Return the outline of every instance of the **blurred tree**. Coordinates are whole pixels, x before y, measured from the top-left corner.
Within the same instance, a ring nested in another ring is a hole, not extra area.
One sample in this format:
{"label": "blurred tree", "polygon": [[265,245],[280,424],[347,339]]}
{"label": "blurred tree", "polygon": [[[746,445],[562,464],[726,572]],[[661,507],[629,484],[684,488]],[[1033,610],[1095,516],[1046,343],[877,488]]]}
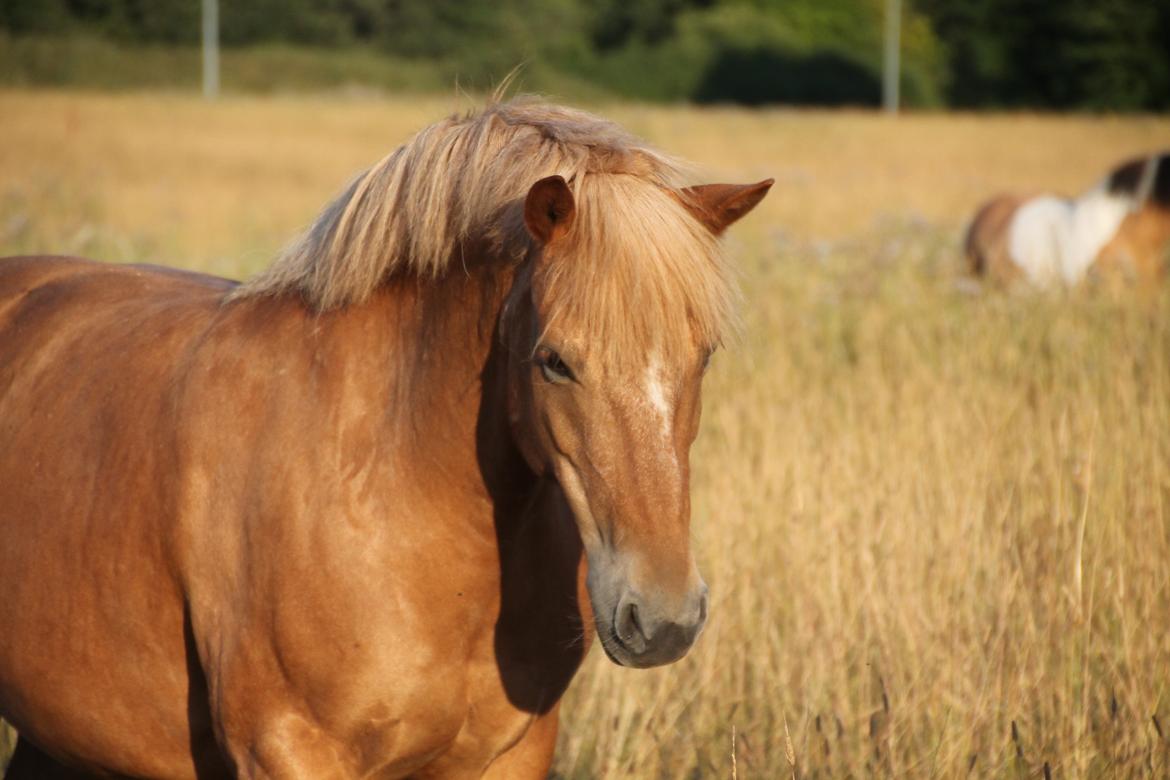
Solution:
{"label": "blurred tree", "polygon": [[676,17],[687,8],[700,8],[712,6],[715,0],[604,0],[596,4],[591,32],[592,41],[600,50],[612,50],[627,45],[632,41],[652,44],[659,43],[674,34]]}
{"label": "blurred tree", "polygon": [[361,18],[360,12],[355,12],[356,3],[339,0],[231,0],[220,4],[221,38],[226,45],[238,45],[269,41],[279,41],[324,46],[340,45],[354,40],[355,18]]}
{"label": "blurred tree", "polygon": [[1156,109],[1170,106],[1170,0],[1065,0],[1056,4],[1047,0],[915,0],[915,5],[929,17],[947,52],[948,68],[947,99],[950,104],[962,107],[1011,106],[1111,109]]}
{"label": "blurred tree", "polygon": [[[220,7],[222,40],[228,47],[278,41],[329,48],[360,43],[401,57],[434,63],[443,74],[479,85],[491,84],[521,62],[596,82],[618,93],[648,99],[823,103],[874,103],[885,0],[494,0],[223,0]],[[1170,0],[904,0],[902,90],[909,105],[989,106],[1156,110],[1170,107]],[[12,35],[88,34],[132,42],[190,45],[198,42],[200,3],[196,0],[0,0],[0,30]]]}
{"label": "blurred tree", "polygon": [[193,44],[200,40],[200,29],[201,5],[191,0],[121,0],[112,4],[118,17],[125,20],[124,37],[145,42],[155,42],[172,44],[179,43]]}
{"label": "blurred tree", "polygon": [[16,34],[41,34],[57,32],[70,26],[72,22],[71,14],[64,0],[0,0],[0,29],[5,29]]}
{"label": "blurred tree", "polygon": [[1159,38],[1159,11],[1165,16],[1169,4],[1139,0],[1112,0],[1106,3],[1089,0],[1070,0],[1057,6],[1058,12],[1041,33],[1055,36],[1062,44],[1054,61],[1044,62],[1037,68],[1040,97],[1049,104],[1063,108],[1083,107],[1101,109],[1153,109],[1170,105],[1170,93],[1167,89],[1167,55],[1170,51],[1170,39]]}

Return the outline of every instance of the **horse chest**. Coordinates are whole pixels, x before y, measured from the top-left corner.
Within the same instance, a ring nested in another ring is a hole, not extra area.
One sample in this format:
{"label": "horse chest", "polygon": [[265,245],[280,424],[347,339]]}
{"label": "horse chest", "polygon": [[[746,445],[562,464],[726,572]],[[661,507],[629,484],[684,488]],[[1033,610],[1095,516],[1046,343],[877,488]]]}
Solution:
{"label": "horse chest", "polygon": [[374,776],[397,777],[409,773],[421,776],[478,775],[498,756],[522,740],[535,719],[558,701],[575,665],[563,659],[552,662],[542,654],[535,658],[517,642],[527,642],[531,638],[511,636],[496,623],[477,633],[467,645],[467,658],[444,653],[444,659],[412,674],[392,677],[393,692],[367,711],[366,725],[355,737],[360,744],[359,751],[367,756],[366,770]]}
{"label": "horse chest", "polygon": [[478,644],[471,663],[466,668],[467,701],[462,710],[462,726],[448,748],[429,768],[439,776],[464,772],[475,775],[522,740],[538,717],[550,711],[559,700],[577,665],[574,651],[557,653],[554,647],[540,647],[536,653],[527,643],[531,637],[510,636],[498,623],[490,637]]}
{"label": "horse chest", "polygon": [[570,548],[568,554],[550,556],[550,566],[535,566],[527,551],[500,566],[501,577],[494,587],[495,596],[476,606],[492,616],[487,628],[470,637],[468,661],[463,668],[449,670],[466,685],[467,697],[461,710],[462,724],[458,734],[442,757],[433,762],[438,773],[456,769],[474,774],[487,766],[492,760],[522,740],[536,719],[554,710],[589,646],[580,610],[564,608],[579,599],[578,561]]}

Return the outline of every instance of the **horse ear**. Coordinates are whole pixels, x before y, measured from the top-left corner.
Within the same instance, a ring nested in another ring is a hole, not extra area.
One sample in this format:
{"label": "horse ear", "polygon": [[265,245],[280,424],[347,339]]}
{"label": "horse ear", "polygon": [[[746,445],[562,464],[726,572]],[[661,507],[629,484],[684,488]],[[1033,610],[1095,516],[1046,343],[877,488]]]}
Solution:
{"label": "horse ear", "polygon": [[525,201],[524,220],[530,234],[541,244],[545,244],[568,229],[575,215],[575,203],[573,195],[563,177],[558,174],[538,180],[530,189]]}
{"label": "horse ear", "polygon": [[770,178],[757,183],[744,185],[730,184],[711,184],[694,186],[683,190],[683,202],[695,217],[704,224],[716,235],[720,235],[732,224],[752,210],[765,197],[775,180]]}

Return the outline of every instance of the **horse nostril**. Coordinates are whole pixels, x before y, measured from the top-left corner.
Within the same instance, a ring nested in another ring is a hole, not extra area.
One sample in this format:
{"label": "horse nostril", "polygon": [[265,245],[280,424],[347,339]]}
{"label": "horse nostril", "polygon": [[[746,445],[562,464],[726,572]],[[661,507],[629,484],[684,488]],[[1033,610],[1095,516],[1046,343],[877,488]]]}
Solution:
{"label": "horse nostril", "polygon": [[645,637],[645,633],[639,620],[637,605],[632,603],[628,605],[628,621],[631,633],[635,632]]}
{"label": "horse nostril", "polygon": [[618,613],[617,632],[619,640],[631,651],[640,653],[645,650],[648,642],[648,637],[643,626],[636,602],[630,601],[621,606]]}
{"label": "horse nostril", "polygon": [[701,631],[708,613],[709,603],[706,587],[701,585],[697,591],[691,591],[682,603],[668,604],[669,610],[653,600],[640,601],[630,592],[623,595],[615,608],[605,641],[607,652],[613,649],[619,650],[619,663],[640,667],[659,665],[682,657]]}

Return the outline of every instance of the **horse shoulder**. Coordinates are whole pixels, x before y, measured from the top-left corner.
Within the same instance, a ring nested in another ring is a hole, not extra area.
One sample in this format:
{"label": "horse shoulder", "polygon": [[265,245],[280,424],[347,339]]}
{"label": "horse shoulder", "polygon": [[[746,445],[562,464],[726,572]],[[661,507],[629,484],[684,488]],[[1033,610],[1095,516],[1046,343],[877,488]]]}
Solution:
{"label": "horse shoulder", "polygon": [[392,439],[400,426],[385,430],[387,396],[395,393],[373,351],[360,343],[361,333],[378,330],[305,314],[292,303],[271,302],[228,307],[185,371],[179,414],[182,479],[180,556],[198,654],[209,680],[210,709],[236,762],[255,760],[272,772],[285,743],[320,747],[305,751],[304,761],[336,761],[354,773],[376,770],[393,775],[415,770],[447,751],[462,730],[471,698],[471,659],[492,642],[493,617],[499,610],[499,561],[494,539],[469,533],[474,515],[491,512],[490,506],[445,483],[441,472]]}

